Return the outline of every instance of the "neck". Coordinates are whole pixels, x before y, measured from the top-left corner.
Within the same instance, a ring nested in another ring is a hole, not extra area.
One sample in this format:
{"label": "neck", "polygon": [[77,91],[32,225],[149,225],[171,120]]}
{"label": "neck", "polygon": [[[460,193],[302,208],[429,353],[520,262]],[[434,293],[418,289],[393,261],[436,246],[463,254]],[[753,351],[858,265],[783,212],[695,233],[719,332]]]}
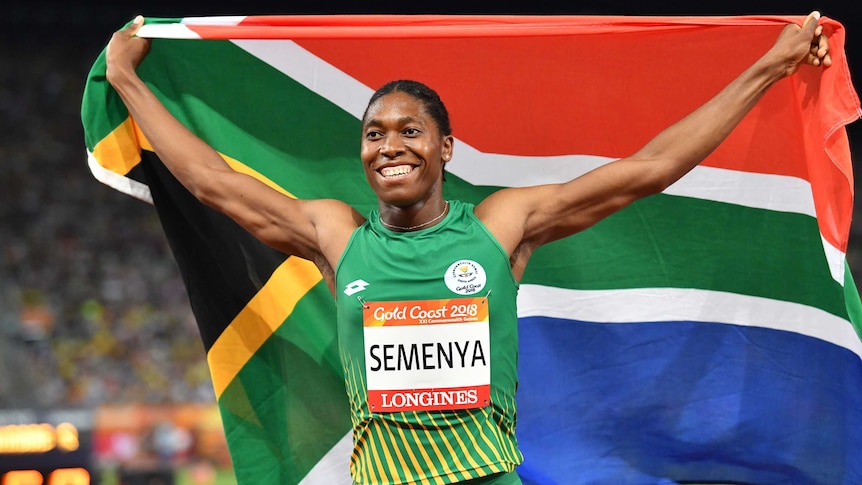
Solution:
{"label": "neck", "polygon": [[433,226],[443,219],[448,212],[449,206],[449,201],[440,201],[440,203],[434,204],[426,204],[418,210],[412,211],[397,208],[384,211],[382,207],[380,213],[380,222],[386,227],[392,230],[405,232],[417,230]]}

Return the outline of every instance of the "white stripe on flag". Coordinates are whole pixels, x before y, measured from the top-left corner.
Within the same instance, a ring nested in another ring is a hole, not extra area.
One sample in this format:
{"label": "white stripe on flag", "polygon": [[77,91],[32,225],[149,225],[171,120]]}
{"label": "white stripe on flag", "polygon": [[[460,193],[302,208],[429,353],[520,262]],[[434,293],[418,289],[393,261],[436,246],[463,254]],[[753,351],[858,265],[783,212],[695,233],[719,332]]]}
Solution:
{"label": "white stripe on flag", "polygon": [[181,23],[187,25],[223,26],[232,26],[239,25],[248,16],[201,16],[199,17],[186,17],[181,20]]}
{"label": "white stripe on flag", "polygon": [[537,316],[602,323],[626,323],[686,321],[718,323],[765,328],[796,333],[819,339],[849,350],[862,358],[862,342],[850,322],[819,309],[801,304],[731,293],[696,289],[666,288],[650,288],[607,290],[574,290],[538,285],[525,284],[520,287],[518,299],[518,317]]}
{"label": "white stripe on flag", "polygon": [[844,277],[847,270],[845,263],[847,254],[834,246],[823,237],[821,232],[821,238],[830,272],[833,278],[843,287],[844,285]]}
{"label": "white stripe on flag", "polygon": [[100,164],[92,152],[88,151],[88,165],[94,177],[102,183],[120,192],[131,196],[153,205],[151,192],[148,186],[142,183],[113,171],[105,168]]}
{"label": "white stripe on flag", "polygon": [[145,24],[138,31],[137,36],[149,38],[187,39],[201,39],[198,34],[181,23],[172,23],[170,24]]}
{"label": "white stripe on flag", "polygon": [[346,435],[339,440],[316,464],[306,476],[300,481],[298,485],[318,485],[322,484],[341,485],[350,485],[353,483],[349,473],[349,462],[353,449],[352,431],[348,431]]}
{"label": "white stripe on flag", "polygon": [[[810,182],[795,177],[753,173],[703,166],[699,166],[665,190],[664,194],[689,197],[776,211],[797,213],[816,217]],[[459,165],[451,161],[446,170],[473,184],[506,187],[519,187],[566,182],[614,160],[610,158],[591,155],[577,155],[534,157],[483,153],[460,142],[455,149],[466,161]]]}

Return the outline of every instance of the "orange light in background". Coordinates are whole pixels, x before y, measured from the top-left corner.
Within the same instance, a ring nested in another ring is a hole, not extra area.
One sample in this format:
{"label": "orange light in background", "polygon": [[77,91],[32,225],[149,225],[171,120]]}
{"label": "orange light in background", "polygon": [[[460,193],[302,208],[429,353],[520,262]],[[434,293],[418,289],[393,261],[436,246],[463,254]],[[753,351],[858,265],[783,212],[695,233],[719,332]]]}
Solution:
{"label": "orange light in background", "polygon": [[90,485],[90,475],[84,468],[70,468],[68,469],[56,469],[49,474],[47,485]]}
{"label": "orange light in background", "polygon": [[77,450],[80,446],[78,432],[77,428],[73,425],[69,423],[59,423],[56,428],[56,445],[59,450],[68,452]]}
{"label": "orange light in background", "polygon": [[0,426],[0,454],[15,454],[42,453],[50,451],[56,448],[64,452],[76,451],[80,446],[77,427],[69,423],[60,423],[55,428],[52,424],[42,423],[38,424],[12,425]]}
{"label": "orange light in background", "polygon": [[64,469],[55,469],[49,475],[46,483],[42,474],[35,470],[21,470],[9,471],[2,476],[2,481],[0,485],[44,485],[84,485],[90,485],[90,474],[83,468],[68,468]]}
{"label": "orange light in background", "polygon": [[18,470],[7,472],[2,478],[2,485],[43,485],[43,476],[38,471],[32,470]]}
{"label": "orange light in background", "polygon": [[12,425],[0,427],[0,453],[33,453],[46,452],[52,450],[55,446],[55,440],[54,427],[49,424],[27,424],[25,425]]}

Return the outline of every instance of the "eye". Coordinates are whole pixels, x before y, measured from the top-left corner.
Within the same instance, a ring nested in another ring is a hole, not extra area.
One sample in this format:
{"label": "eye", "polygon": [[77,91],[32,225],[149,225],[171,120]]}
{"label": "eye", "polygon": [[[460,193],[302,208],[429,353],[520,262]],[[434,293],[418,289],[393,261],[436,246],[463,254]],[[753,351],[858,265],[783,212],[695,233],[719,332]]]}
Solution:
{"label": "eye", "polygon": [[404,129],[403,133],[408,136],[418,136],[422,132],[416,128],[411,127]]}
{"label": "eye", "polygon": [[372,130],[369,130],[365,135],[366,140],[372,141],[380,139],[383,136],[381,132]]}

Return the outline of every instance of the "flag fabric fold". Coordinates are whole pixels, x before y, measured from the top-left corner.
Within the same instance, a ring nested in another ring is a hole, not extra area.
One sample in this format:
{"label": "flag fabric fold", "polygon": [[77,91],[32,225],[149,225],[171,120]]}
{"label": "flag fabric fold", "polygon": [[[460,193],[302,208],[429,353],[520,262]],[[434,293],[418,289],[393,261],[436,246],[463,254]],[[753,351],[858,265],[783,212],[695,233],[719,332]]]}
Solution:
{"label": "flag fabric fold", "polygon": [[[722,145],[697,168],[661,194],[640,201],[583,232],[541,248],[530,261],[519,292],[520,371],[518,438],[526,459],[518,471],[525,483],[862,483],[862,305],[845,259],[854,197],[852,167],[845,126],[862,116],[844,56],[844,27],[824,17],[834,64],[826,70],[807,67],[775,85]],[[451,114],[456,143],[444,190],[445,197],[476,203],[499,188],[564,181],[638,149],[658,132],[702,104],[766,51],[787,22],[801,22],[802,17],[336,16],[149,18],[139,35],[155,39],[139,73],[169,110],[234,166],[294,198],[340,198],[365,213],[377,204],[358,161],[359,119],[373,90],[391,79],[414,78],[438,90]],[[155,205],[187,288],[204,346],[238,481],[244,484],[349,483],[350,419],[336,342],[333,301],[317,270],[307,261],[269,249],[222,215],[202,206],[168,173],[106,80],[104,52],[94,63],[83,95],[82,114],[90,170],[100,182]]]}

